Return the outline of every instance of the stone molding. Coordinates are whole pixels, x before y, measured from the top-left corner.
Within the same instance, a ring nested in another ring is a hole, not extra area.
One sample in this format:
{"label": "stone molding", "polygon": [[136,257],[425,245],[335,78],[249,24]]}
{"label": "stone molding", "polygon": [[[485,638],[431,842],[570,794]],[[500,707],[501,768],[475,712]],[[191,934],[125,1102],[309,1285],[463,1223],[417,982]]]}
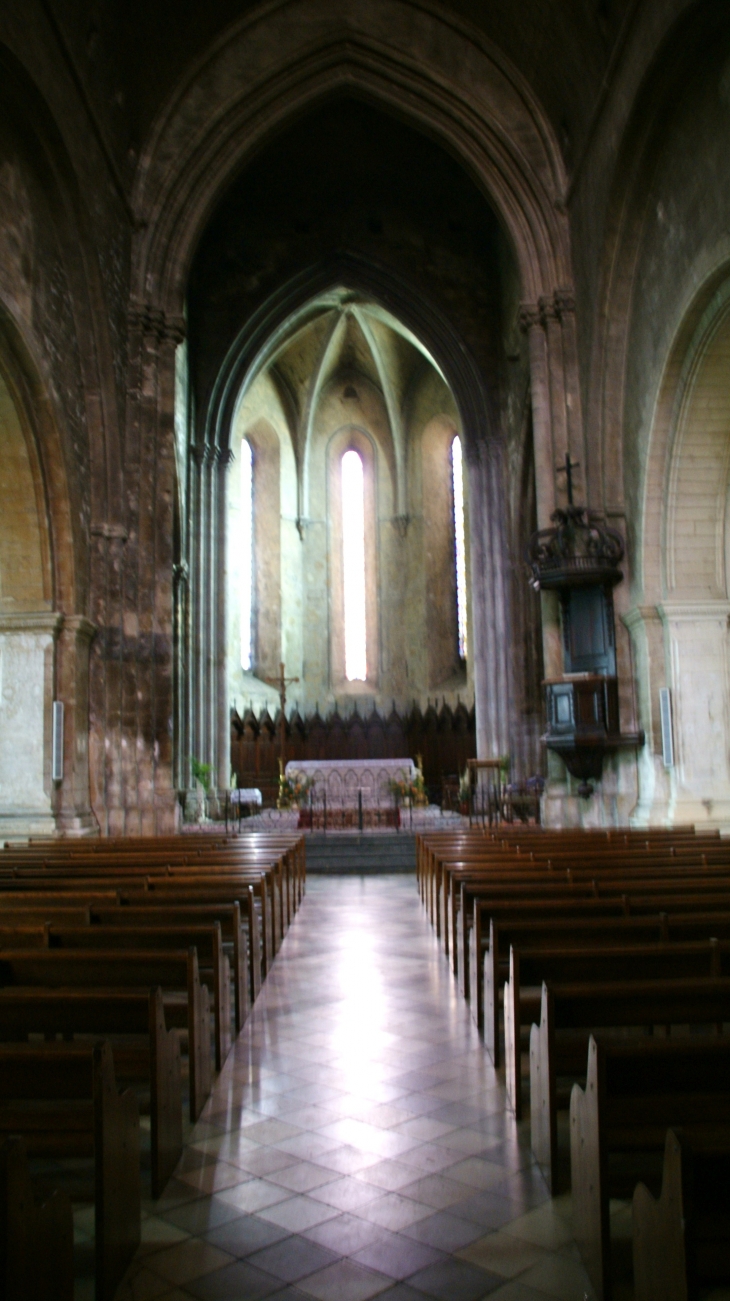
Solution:
{"label": "stone molding", "polygon": [[0,634],[11,633],[25,633],[48,634],[56,638],[63,627],[64,617],[61,613],[54,611],[29,611],[27,612],[0,612]]}
{"label": "stone molding", "polygon": [[730,621],[730,600],[705,600],[696,602],[686,601],[667,601],[656,607],[664,623],[672,622],[704,620],[721,621]]}

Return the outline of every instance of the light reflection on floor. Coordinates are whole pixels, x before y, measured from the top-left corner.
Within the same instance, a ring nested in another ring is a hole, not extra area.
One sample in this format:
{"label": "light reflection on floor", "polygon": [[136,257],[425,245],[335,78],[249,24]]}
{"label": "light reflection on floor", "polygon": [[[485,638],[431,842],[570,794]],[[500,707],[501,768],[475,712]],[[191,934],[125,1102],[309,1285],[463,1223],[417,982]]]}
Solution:
{"label": "light reflection on floor", "polygon": [[583,1300],[592,1295],[572,1240],[566,1199],[551,1201],[531,1158],[524,1125],[518,1128],[505,1108],[504,1094],[422,911],[413,877],[310,878],[306,897],[244,1032],[240,1036],[162,1201],[145,1207],[143,1248],[119,1295],[120,1301],[269,1298],[273,1301],[364,1301],[376,1295],[386,1301],[477,1301],[485,1295],[503,1301]]}

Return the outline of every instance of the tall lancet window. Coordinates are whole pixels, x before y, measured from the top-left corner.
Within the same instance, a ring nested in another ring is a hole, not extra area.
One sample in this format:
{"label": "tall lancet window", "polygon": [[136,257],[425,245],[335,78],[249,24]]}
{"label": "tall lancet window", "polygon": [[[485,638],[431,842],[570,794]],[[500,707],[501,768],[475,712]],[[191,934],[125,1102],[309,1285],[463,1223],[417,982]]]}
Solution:
{"label": "tall lancet window", "polygon": [[467,597],[464,508],[463,461],[461,440],[457,434],[452,441],[452,472],[454,515],[455,558],[458,642],[459,657],[464,661],[467,656]]}
{"label": "tall lancet window", "polygon": [[356,451],[349,450],[343,455],[341,464],[342,486],[342,524],[344,611],[345,676],[348,681],[365,681],[367,677],[365,542],[364,476],[362,459]]}
{"label": "tall lancet window", "polygon": [[252,668],[253,579],[253,461],[251,444],[245,438],[241,445],[241,531],[240,535],[241,555],[240,625],[241,631],[241,665],[245,672]]}

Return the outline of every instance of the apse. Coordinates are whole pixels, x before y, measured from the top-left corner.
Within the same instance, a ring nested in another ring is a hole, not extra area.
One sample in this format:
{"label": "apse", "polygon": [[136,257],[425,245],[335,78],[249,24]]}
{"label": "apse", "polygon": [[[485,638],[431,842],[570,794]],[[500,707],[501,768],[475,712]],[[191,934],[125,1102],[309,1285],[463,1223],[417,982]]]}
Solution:
{"label": "apse", "polygon": [[460,700],[473,704],[473,677],[467,652],[469,612],[469,554],[465,515],[469,500],[461,451],[461,422],[455,399],[436,362],[405,326],[377,303],[340,286],[303,308],[277,336],[242,388],[233,418],[227,479],[226,548],[227,665],[230,703],[240,716],[255,705],[275,711],[279,699],[269,684],[282,661],[298,679],[291,700],[305,718],[316,711],[406,712],[414,703],[425,710],[434,696],[455,708]]}

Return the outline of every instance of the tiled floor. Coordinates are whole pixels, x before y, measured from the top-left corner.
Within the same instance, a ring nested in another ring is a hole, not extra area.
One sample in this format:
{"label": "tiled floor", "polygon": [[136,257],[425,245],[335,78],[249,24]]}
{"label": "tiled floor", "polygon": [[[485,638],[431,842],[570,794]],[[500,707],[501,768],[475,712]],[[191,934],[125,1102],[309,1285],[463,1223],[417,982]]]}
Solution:
{"label": "tiled floor", "polygon": [[145,1206],[143,1246],[118,1300],[228,1301],[268,1297],[273,1301],[361,1301],[377,1296],[386,1301],[545,1301],[546,1297],[583,1301],[592,1294],[571,1238],[569,1209],[562,1200],[551,1201],[531,1158],[525,1132],[505,1110],[504,1095],[422,911],[413,877],[329,878],[310,878],[307,895],[253,1012],[186,1147],[183,1162],[160,1203]]}

